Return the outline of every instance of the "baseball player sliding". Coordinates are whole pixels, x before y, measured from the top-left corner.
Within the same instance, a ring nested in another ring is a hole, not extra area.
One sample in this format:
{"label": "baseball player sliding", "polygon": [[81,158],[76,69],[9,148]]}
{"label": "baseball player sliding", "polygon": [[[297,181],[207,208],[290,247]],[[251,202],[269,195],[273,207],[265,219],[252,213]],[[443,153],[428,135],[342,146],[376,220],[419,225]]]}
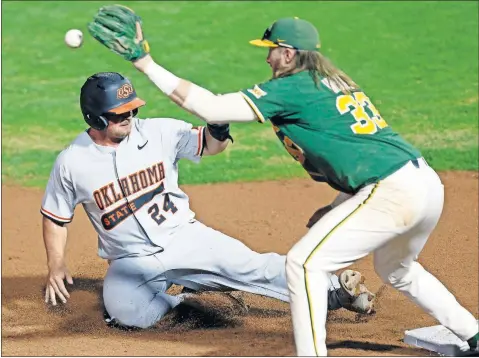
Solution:
{"label": "baseball player sliding", "polygon": [[447,288],[417,262],[417,258],[438,221],[443,208],[444,190],[439,177],[426,162],[419,151],[393,131],[361,88],[321,54],[318,30],[309,22],[296,18],[280,19],[267,28],[261,39],[253,40],[251,44],[269,49],[267,61],[272,70],[272,79],[248,89],[218,96],[197,85],[176,76],[155,62],[149,54],[149,48],[141,28],[141,19],[129,9],[121,6],[105,6],[99,10],[89,28],[91,35],[108,48],[133,63],[136,68],[146,74],[157,87],[179,105],[209,123],[222,124],[232,122],[270,121],[274,131],[287,150],[304,168],[314,180],[326,182],[341,193],[329,207],[319,209],[310,222],[311,230],[287,253],[286,268],[297,354],[301,356],[326,355],[326,300],[330,273],[347,266],[373,252],[376,272],[384,281],[400,291],[476,350],[479,330],[475,317],[461,306]]}
{"label": "baseball player sliding", "polygon": [[[289,299],[285,269],[285,257],[274,253],[260,254],[251,250],[239,241],[198,222],[189,207],[189,197],[178,187],[178,161],[184,158],[198,163],[203,156],[219,154],[226,148],[230,137],[228,124],[217,125],[195,128],[183,121],[169,118],[140,119],[136,117],[139,109],[146,102],[138,97],[130,81],[118,73],[97,73],[87,79],[81,90],[80,103],[83,116],[90,128],[79,135],[58,157],[51,172],[42,203],[43,231],[49,270],[44,300],[55,305],[57,296],[63,303],[70,297],[63,280],[73,283],[65,263],[64,254],[67,238],[67,224],[72,220],[75,207],[81,203],[98,234],[99,255],[110,263],[104,282],[103,291],[104,304],[108,314],[123,326],[145,328],[154,325],[169,311],[192,294],[186,293],[173,296],[165,293],[172,284],[182,285],[193,291],[224,291],[239,290],[272,297],[288,303]],[[332,276],[327,305],[331,310],[344,307],[357,312],[370,313],[373,304],[361,297],[369,294],[364,285],[362,294],[358,292],[350,293],[341,287],[337,276]],[[348,270],[341,274],[342,285],[357,284],[362,277],[359,272]]]}

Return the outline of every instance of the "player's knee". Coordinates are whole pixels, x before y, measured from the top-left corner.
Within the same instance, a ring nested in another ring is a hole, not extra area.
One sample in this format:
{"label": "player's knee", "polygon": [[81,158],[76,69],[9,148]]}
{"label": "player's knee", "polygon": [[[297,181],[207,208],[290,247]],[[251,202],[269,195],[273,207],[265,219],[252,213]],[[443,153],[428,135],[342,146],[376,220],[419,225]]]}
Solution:
{"label": "player's knee", "polygon": [[286,256],[286,271],[293,270],[298,268],[303,265],[302,264],[299,259],[298,255],[295,253],[293,249],[289,251]]}
{"label": "player's knee", "polygon": [[151,322],[146,319],[141,314],[136,306],[132,304],[125,305],[121,304],[112,305],[104,304],[110,316],[120,325],[126,327],[143,328],[141,329],[147,328],[151,326]]}
{"label": "player's knee", "polygon": [[116,292],[108,289],[103,295],[105,308],[111,317],[119,324],[126,327],[147,328],[153,324],[147,318],[147,310],[144,308],[148,307],[147,303],[139,297],[132,295],[128,295],[128,292]]}
{"label": "player's knee", "polygon": [[294,247],[286,254],[286,273],[287,279],[289,283],[296,282],[300,279],[301,274],[304,270],[304,261],[301,256],[299,252]]}
{"label": "player's knee", "polygon": [[398,289],[400,289],[405,286],[409,286],[416,276],[418,271],[423,268],[420,264],[416,262],[412,262],[409,266],[397,265],[394,266],[390,264],[379,264],[375,261],[375,270],[378,275],[384,283],[388,284]]}
{"label": "player's knee", "polygon": [[[321,252],[315,252],[313,257],[310,251],[306,252],[301,245],[296,244],[288,253],[286,257],[286,270],[288,275],[288,271],[306,270],[312,272],[331,272],[335,270],[331,268],[335,266],[333,261],[324,256]],[[306,261],[308,262],[306,268]]]}

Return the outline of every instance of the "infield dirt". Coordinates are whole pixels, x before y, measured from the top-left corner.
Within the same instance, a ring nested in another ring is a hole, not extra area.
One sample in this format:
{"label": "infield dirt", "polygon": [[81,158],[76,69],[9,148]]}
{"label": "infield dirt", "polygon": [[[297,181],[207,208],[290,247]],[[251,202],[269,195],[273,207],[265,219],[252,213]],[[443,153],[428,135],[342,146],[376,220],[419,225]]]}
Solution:
{"label": "infield dirt", "polygon": [[[288,304],[267,298],[248,294],[242,296],[251,309],[247,315],[231,313],[231,303],[211,294],[212,310],[206,313],[181,308],[171,314],[157,327],[143,331],[127,332],[107,327],[103,320],[101,298],[102,280],[108,264],[96,256],[96,236],[82,208],[78,208],[70,228],[67,249],[67,263],[75,282],[70,289],[71,298],[67,304],[56,309],[49,308],[44,304],[42,289],[47,274],[46,259],[41,233],[41,216],[39,212],[42,190],[2,185],[2,355],[15,356],[200,356],[290,356],[294,354],[292,327]],[[307,231],[305,225],[313,211],[331,201],[335,193],[325,185],[302,179],[288,181],[184,186],[198,219],[210,226],[239,239],[255,250],[262,252],[274,251],[283,254]],[[478,174],[474,172],[442,172],[441,176],[446,188],[446,203],[442,218],[420,257],[419,261],[448,287],[465,307],[478,317]],[[361,317],[345,310],[330,312],[328,320],[328,353],[333,356],[430,356],[430,352],[412,348],[402,342],[405,330],[438,323],[391,288],[382,284],[373,269],[372,258],[369,256],[352,266],[366,275],[368,286],[379,295],[376,315]]]}

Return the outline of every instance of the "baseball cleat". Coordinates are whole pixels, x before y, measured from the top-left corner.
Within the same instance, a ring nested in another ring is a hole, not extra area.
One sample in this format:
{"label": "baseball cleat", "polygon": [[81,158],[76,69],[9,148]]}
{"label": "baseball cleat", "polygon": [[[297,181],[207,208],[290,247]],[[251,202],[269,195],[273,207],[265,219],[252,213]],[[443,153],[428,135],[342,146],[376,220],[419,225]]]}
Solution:
{"label": "baseball cleat", "polygon": [[340,274],[339,278],[339,282],[342,288],[351,296],[357,296],[360,292],[360,285],[364,283],[365,278],[360,272],[351,270],[345,270]]}
{"label": "baseball cleat", "polygon": [[339,277],[340,288],[336,290],[336,292],[343,308],[359,313],[365,314],[369,314],[373,313],[375,295],[369,291],[364,283],[365,282],[365,278],[360,272],[351,270],[344,270]]}

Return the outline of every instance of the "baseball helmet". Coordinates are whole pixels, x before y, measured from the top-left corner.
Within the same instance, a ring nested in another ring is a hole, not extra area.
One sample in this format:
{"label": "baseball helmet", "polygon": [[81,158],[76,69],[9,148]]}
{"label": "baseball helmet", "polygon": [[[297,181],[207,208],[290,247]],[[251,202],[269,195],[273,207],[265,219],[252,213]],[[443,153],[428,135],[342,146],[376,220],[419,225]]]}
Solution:
{"label": "baseball helmet", "polygon": [[85,120],[90,127],[99,130],[107,129],[108,123],[106,116],[111,115],[120,114],[135,110],[147,103],[137,97],[135,89],[129,80],[120,74],[115,72],[100,72],[89,77],[81,88],[80,101],[80,106]]}

